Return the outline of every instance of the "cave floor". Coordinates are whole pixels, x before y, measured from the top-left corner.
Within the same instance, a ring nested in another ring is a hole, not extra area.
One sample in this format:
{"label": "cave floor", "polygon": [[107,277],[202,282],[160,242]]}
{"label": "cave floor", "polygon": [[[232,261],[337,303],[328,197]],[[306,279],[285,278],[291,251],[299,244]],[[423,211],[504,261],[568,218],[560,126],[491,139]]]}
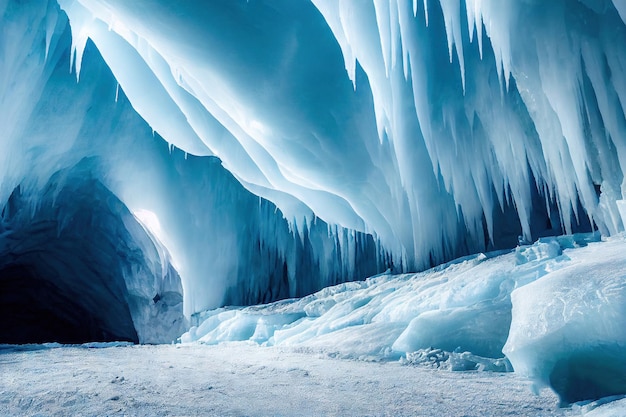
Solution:
{"label": "cave floor", "polygon": [[0,414],[12,416],[122,415],[133,416],[401,416],[567,416],[580,414],[570,409],[558,409],[556,396],[544,389],[538,397],[531,393],[529,382],[518,375],[486,372],[452,372],[422,367],[404,366],[397,362],[377,363],[338,359],[318,352],[272,347],[266,348],[240,343],[215,346],[196,345],[116,346],[103,348],[69,347],[29,349],[6,347],[0,349]]}

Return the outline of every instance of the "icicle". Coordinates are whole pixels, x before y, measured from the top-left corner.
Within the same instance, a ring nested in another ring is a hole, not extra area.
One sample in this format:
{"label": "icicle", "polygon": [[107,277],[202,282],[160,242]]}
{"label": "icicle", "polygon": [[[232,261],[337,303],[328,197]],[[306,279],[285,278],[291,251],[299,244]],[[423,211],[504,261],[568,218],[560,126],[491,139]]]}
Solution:
{"label": "icicle", "polygon": [[388,79],[392,60],[392,38],[390,23],[390,4],[388,0],[375,0],[374,2],[376,19],[378,26],[379,35],[385,71],[385,75]]}
{"label": "icicle", "polygon": [[50,49],[52,38],[54,34],[58,20],[58,12],[56,7],[53,2],[48,2],[48,10],[46,16],[46,26],[45,33],[46,31],[45,48],[45,61],[47,61]]}
{"label": "icicle", "polygon": [[473,6],[472,8],[472,0],[466,0],[466,9],[468,29],[469,41],[471,43],[473,42],[474,34],[474,30],[476,26],[476,19],[475,10]]}
{"label": "icicle", "polygon": [[72,43],[70,57],[70,72],[75,71],[77,82],[79,82],[82,62],[84,52],[89,36],[88,28],[90,23],[94,20],[93,16],[79,4],[72,0],[58,0],[59,5],[65,10],[69,12],[72,16],[70,23],[72,38]]}
{"label": "icicle", "polygon": [[440,0],[440,2],[444,16],[450,63],[453,63],[453,47],[455,48],[459,63],[461,79],[462,81],[463,91],[465,94],[465,63],[463,49],[463,44],[460,19],[460,0]]}
{"label": "icicle", "polygon": [[[146,23],[140,35],[130,23],[137,17],[120,7],[120,27],[128,28],[123,36],[104,31],[112,16],[97,13],[97,26],[77,12],[71,13],[73,36],[72,60],[80,72],[82,34],[99,35],[98,47],[119,81],[127,98],[137,110],[170,144],[170,154],[174,146],[194,154],[190,144],[197,143],[224,157],[224,163],[249,189],[280,204],[293,230],[315,229],[308,207],[330,222],[375,232],[381,243],[380,255],[395,260],[399,269],[423,266],[480,246],[482,218],[507,205],[516,207],[526,235],[530,231],[531,196],[526,191],[531,174],[554,195],[566,225],[575,217],[570,212],[579,197],[588,215],[595,211],[596,199],[588,176],[598,183],[609,179],[616,196],[626,187],[622,172],[626,158],[623,141],[626,82],[615,74],[624,73],[624,28],[617,16],[625,8],[616,0],[612,8],[599,13],[577,1],[521,2],[512,0],[440,0],[443,16],[429,16],[428,2],[312,0],[329,26],[309,29],[331,31],[335,39],[325,47],[340,48],[344,61],[328,63],[328,81],[339,87],[325,98],[312,89],[320,74],[294,77],[292,70],[307,67],[289,67],[277,76],[315,100],[305,102],[279,88],[268,95],[241,93],[268,82],[236,55],[232,66],[201,54],[189,54],[181,46],[191,42],[190,50],[203,50],[194,40],[211,38],[228,49],[238,43],[222,36],[224,28],[199,25],[199,36],[158,42],[162,33],[158,22],[173,30],[166,16],[144,14],[139,19]],[[353,265],[350,257],[364,243],[362,236],[330,228],[325,232],[341,234],[330,244],[347,272]],[[464,97],[459,90],[457,71],[438,68],[445,35],[450,63],[457,54]],[[366,75],[370,90],[354,94],[347,83],[346,73],[356,91],[356,62]],[[591,13],[593,37],[570,14]],[[492,241],[497,217],[484,220]],[[247,121],[254,119],[266,129],[250,129]],[[268,30],[268,35],[283,43],[279,31]],[[289,260],[289,276],[295,276],[296,261]],[[483,29],[491,47],[483,51]],[[582,51],[586,43],[599,57]],[[224,12],[217,4],[209,6],[215,13]],[[299,52],[306,58],[307,49],[302,42]],[[417,7],[424,7],[424,26]],[[445,23],[429,26],[429,18]],[[285,259],[297,256],[286,250]],[[609,162],[598,163],[598,154]],[[438,6],[429,13],[440,13]]]}
{"label": "icicle", "polygon": [[622,20],[626,23],[626,2],[623,0],[612,0],[613,4],[617,10]]}

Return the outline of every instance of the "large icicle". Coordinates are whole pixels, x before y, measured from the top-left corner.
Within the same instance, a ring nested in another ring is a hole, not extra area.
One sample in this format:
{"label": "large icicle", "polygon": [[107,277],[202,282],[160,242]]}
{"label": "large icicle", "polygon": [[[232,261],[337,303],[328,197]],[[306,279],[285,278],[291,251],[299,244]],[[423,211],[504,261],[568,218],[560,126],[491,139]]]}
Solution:
{"label": "large icicle", "polygon": [[316,215],[330,223],[375,234],[405,268],[419,268],[471,250],[516,244],[518,234],[527,240],[541,234],[575,230],[579,224],[594,225],[607,234],[622,230],[624,140],[626,97],[626,29],[621,1],[559,0],[548,2],[521,2],[514,0],[449,0],[429,1],[393,0],[343,0],[220,2],[200,6],[151,0],[123,1],[61,0],[80,45],[86,35],[94,41],[138,112],[168,141],[194,154],[215,154],[248,190],[274,201],[298,231]]}

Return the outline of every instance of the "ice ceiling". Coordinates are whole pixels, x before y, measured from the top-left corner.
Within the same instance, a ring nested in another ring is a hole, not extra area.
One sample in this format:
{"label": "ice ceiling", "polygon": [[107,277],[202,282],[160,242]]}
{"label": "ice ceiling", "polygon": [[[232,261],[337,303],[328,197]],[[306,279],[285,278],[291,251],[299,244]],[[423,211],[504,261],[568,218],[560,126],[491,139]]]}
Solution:
{"label": "ice ceiling", "polygon": [[[82,0],[34,1],[0,0],[0,136],[4,151],[0,156],[0,204],[5,205],[19,186],[23,209],[38,213],[46,190],[81,180],[73,167],[80,163],[129,210],[159,221],[159,239],[181,276],[187,314],[226,303],[243,304],[308,293],[326,285],[366,276],[385,269],[416,270],[466,253],[515,245],[519,234],[523,239],[593,227],[608,236],[624,229],[626,146],[626,6],[619,0],[311,0],[216,0],[211,2],[146,0]],[[17,228],[11,217],[3,215],[0,237]]]}
{"label": "ice ceiling", "polygon": [[508,205],[515,206],[525,238],[532,238],[533,187],[558,208],[565,231],[578,222],[578,204],[602,232],[611,233],[623,228],[618,208],[622,197],[622,180],[625,87],[623,78],[625,25],[612,1],[416,1],[231,1],[197,2],[60,0],[70,19],[77,76],[87,38],[93,40],[135,109],[165,140],[194,155],[216,155],[246,188],[276,203],[289,220],[312,219],[312,213],[331,223],[375,234],[393,253],[400,254],[410,268],[424,266],[430,258],[438,262],[457,253],[464,243],[475,249],[485,245],[484,226],[490,242],[496,239],[495,217]]}

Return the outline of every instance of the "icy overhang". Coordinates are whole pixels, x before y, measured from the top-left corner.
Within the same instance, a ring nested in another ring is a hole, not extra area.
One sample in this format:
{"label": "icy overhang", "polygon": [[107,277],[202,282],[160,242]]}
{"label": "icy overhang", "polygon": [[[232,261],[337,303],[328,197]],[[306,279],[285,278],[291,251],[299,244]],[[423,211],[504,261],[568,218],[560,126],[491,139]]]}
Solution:
{"label": "icy overhang", "polygon": [[264,1],[169,2],[154,0],[59,0],[71,21],[78,77],[83,47],[88,37],[94,41],[138,113],[169,142],[193,154],[215,154],[247,189],[276,203],[290,222],[300,225],[314,214],[330,223],[372,233],[411,269],[467,252],[498,244],[503,238],[497,224],[508,207],[514,207],[526,240],[542,231],[536,222],[534,194],[540,194],[568,232],[580,222],[579,210],[605,234],[624,229],[618,202],[622,200],[623,180],[626,85],[620,71],[626,58],[626,31],[618,2],[560,0],[551,2],[488,1],[427,2],[411,1]]}

